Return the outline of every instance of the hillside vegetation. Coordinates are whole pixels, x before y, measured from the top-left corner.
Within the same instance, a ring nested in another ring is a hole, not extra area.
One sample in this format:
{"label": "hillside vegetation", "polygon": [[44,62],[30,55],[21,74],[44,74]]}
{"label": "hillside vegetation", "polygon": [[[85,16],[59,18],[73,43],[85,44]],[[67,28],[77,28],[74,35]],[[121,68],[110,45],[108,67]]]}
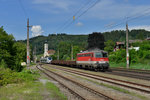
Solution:
{"label": "hillside vegetation", "polygon": [[[64,34],[50,34],[47,36],[41,36],[30,38],[30,42],[32,46],[33,49],[36,45],[36,50],[37,54],[42,54],[44,51],[44,44],[46,41],[49,45],[49,49],[52,49],[57,50],[58,48],[58,46],[60,42],[64,42],[75,45],[76,46],[83,47],[81,48],[87,49],[88,44],[87,40],[88,42],[88,35],[72,35],[66,34],[62,33]],[[114,31],[101,33],[104,35],[105,41],[111,40],[115,42],[118,41],[125,41],[126,35],[124,30],[116,30]],[[146,38],[148,37],[146,36],[150,36],[150,32],[145,30],[132,30],[130,31],[129,32],[129,40],[141,39],[142,40]],[[20,40],[23,41],[25,44],[26,42],[26,40]]]}

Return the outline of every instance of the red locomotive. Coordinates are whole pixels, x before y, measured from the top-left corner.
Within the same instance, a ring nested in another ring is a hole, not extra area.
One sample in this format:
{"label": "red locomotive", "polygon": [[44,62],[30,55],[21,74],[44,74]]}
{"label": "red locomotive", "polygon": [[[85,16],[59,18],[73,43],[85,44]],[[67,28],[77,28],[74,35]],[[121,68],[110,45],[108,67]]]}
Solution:
{"label": "red locomotive", "polygon": [[84,68],[88,68],[96,70],[96,71],[100,70],[104,71],[102,70],[105,70],[109,68],[109,61],[108,57],[107,52],[100,50],[94,50],[92,51],[87,51],[80,53],[77,54],[77,58],[76,65],[79,66],[83,67]]}
{"label": "red locomotive", "polygon": [[89,51],[85,51],[77,54],[77,56],[76,61],[69,61],[55,60],[50,63],[54,64],[63,65],[73,66],[81,68],[92,69],[96,71],[104,71],[109,69],[109,61],[107,52],[106,52],[102,50],[87,50]]}

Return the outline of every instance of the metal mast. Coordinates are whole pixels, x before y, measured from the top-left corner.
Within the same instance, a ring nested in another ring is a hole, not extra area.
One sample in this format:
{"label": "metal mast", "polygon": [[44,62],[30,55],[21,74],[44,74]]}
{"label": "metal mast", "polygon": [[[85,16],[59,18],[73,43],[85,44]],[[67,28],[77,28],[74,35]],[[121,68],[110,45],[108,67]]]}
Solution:
{"label": "metal mast", "polygon": [[128,23],[126,21],[126,62],[127,60],[126,68],[129,68],[129,54],[128,47],[129,47],[128,44],[129,44],[128,41],[129,43],[128,36]]}
{"label": "metal mast", "polygon": [[30,53],[29,40],[29,26],[30,28],[29,23],[29,17],[27,20],[27,68],[30,64]]}
{"label": "metal mast", "polygon": [[59,50],[58,48],[57,60],[59,60]]}
{"label": "metal mast", "polygon": [[73,45],[71,45],[71,60],[73,60]]}

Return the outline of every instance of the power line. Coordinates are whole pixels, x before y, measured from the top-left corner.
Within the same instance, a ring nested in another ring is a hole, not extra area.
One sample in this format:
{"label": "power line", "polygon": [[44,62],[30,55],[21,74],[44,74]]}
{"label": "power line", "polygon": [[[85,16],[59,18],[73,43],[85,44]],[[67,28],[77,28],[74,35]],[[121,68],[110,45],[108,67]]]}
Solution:
{"label": "power line", "polygon": [[124,19],[115,24],[108,27],[109,28],[105,27],[104,28],[110,29],[123,24],[127,21],[130,22],[128,21],[132,21],[144,16],[146,16],[150,14],[150,10],[149,12],[147,12],[144,11],[148,11],[150,8],[148,8],[144,10],[141,12],[145,12],[146,13],[141,14],[143,15],[138,15],[142,13],[140,12],[135,14],[128,17],[127,16],[127,20]]}
{"label": "power line", "polygon": [[63,29],[63,27],[67,25],[70,21],[71,19],[72,21],[72,17],[75,16],[83,9],[88,5],[89,5],[92,0],[88,0],[85,4],[76,11],[67,21],[66,19],[66,22],[62,25],[56,29],[55,34],[57,30],[59,30]]}
{"label": "power line", "polygon": [[18,0],[19,3],[21,8],[22,8],[22,10],[26,18],[28,18],[28,15],[23,5],[21,0]]}
{"label": "power line", "polygon": [[[100,0],[98,0],[94,3],[83,12],[78,16],[77,15],[76,20],[78,19],[83,15],[90,9],[94,7]],[[72,21],[62,29],[62,31],[73,23],[75,21]]]}
{"label": "power line", "polygon": [[138,15],[142,12],[144,12],[150,10],[150,8],[148,8],[144,10],[133,15],[127,17],[130,18],[131,18]]}
{"label": "power line", "polygon": [[150,12],[145,13],[143,14],[130,19],[127,21],[131,21],[139,18],[142,17],[150,15]]}

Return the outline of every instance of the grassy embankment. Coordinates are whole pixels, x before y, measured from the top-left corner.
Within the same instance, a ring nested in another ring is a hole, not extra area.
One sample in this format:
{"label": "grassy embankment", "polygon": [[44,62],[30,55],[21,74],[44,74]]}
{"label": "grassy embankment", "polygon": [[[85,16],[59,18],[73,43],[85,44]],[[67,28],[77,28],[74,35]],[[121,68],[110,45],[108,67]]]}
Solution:
{"label": "grassy embankment", "polygon": [[45,84],[44,82],[44,84],[37,80],[41,77],[40,76],[39,73],[32,70],[25,70],[25,69],[21,72],[15,72],[9,69],[0,68],[0,100],[11,100],[9,99],[16,100],[43,100],[49,98],[59,100],[65,100],[67,99],[54,84],[47,81]]}
{"label": "grassy embankment", "polygon": [[[150,70],[150,64],[144,64],[138,63],[140,64],[130,64],[130,68],[133,69],[139,69]],[[118,64],[110,62],[110,67],[121,67],[126,68],[126,63],[118,63]]]}

